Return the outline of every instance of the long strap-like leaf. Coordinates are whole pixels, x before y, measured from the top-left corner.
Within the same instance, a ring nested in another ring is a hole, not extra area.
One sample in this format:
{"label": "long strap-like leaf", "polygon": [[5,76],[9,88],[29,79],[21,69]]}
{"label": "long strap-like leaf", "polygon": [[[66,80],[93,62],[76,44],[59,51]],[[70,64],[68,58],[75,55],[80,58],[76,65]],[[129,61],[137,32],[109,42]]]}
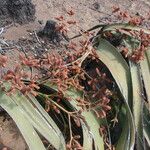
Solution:
{"label": "long strap-like leaf", "polygon": [[139,31],[140,33],[141,30],[145,32],[143,33],[150,34],[150,30],[141,28],[141,27],[134,26],[126,23],[127,24],[119,23],[119,24],[115,24],[107,25],[103,28],[102,27],[103,32],[106,31],[110,31],[118,29],[123,29],[135,31]]}
{"label": "long strap-like leaf", "polygon": [[[124,59],[115,47],[104,39],[99,38],[99,45],[97,49],[97,51],[99,58],[108,68],[117,84],[122,95],[122,99],[124,100],[126,112],[126,125],[124,125],[122,133],[117,145],[116,146],[117,149],[120,150],[120,149],[124,150],[133,149],[134,145],[135,138],[135,134],[134,123],[132,115],[130,110],[129,105],[129,103],[131,108],[132,104],[132,98],[131,100],[132,95],[132,91],[131,80],[130,71],[128,66]],[[121,143],[123,144],[120,144]]]}
{"label": "long strap-like leaf", "polygon": [[150,148],[150,113],[149,106],[145,104],[144,106],[143,113],[144,113],[143,116],[144,130],[144,135],[146,139],[149,146]]}
{"label": "long strap-like leaf", "polygon": [[[59,150],[59,149],[63,150],[67,149],[65,147],[65,141],[61,132],[52,119],[51,119],[49,115],[49,122],[43,117],[39,111],[39,106],[35,105],[33,106],[31,102],[34,101],[35,98],[30,96],[30,99],[28,99],[20,93],[17,94],[12,96],[13,99],[16,104],[22,108],[25,113],[24,113],[30,122],[36,130],[52,144],[55,148]],[[53,126],[54,124],[56,125],[54,126]]]}
{"label": "long strap-like leaf", "polygon": [[108,68],[116,82],[125,99],[126,100],[130,99],[129,100],[128,102],[130,103],[131,92],[131,88],[130,84],[131,80],[130,71],[128,66],[126,62],[119,52],[118,51],[114,46],[104,39],[100,38],[99,41],[99,45],[97,49],[97,53],[100,59]]}
{"label": "long strap-like leaf", "polygon": [[12,118],[18,127],[26,142],[29,147],[30,150],[46,150],[43,144],[33,127],[30,123],[26,117],[26,115],[25,115],[23,110],[18,106],[16,105],[12,99],[1,91],[0,96],[0,105]]}
{"label": "long strap-like leaf", "polygon": [[[143,130],[143,106],[144,100],[142,95],[143,91],[142,76],[140,71],[140,67],[139,65],[134,63],[131,61],[129,61],[130,70],[131,74],[131,83],[133,91],[132,94],[133,92],[132,98],[133,104],[132,113],[133,111],[134,120],[136,128],[136,143],[137,149],[145,149],[144,139]],[[135,45],[135,43],[133,42],[131,42],[131,38],[128,38],[128,41],[124,41],[125,44],[131,53],[134,50],[132,49]]]}
{"label": "long strap-like leaf", "polygon": [[150,47],[145,53],[145,57],[143,61],[140,62],[141,73],[143,78],[144,88],[145,88],[146,96],[148,102],[149,108],[150,110]]}
{"label": "long strap-like leaf", "polygon": [[[83,131],[83,149],[86,150],[92,150],[93,144],[94,144],[95,149],[98,150],[104,150],[104,144],[103,139],[100,135],[99,131],[100,127],[100,122],[96,117],[91,111],[86,111],[82,113],[82,115],[84,118],[86,122],[86,125],[85,123],[81,121],[81,123]],[[71,102],[70,100],[69,102],[74,109],[76,110],[80,110],[81,109],[78,105],[77,107],[77,103],[76,99],[79,98],[81,98],[81,93],[76,91],[77,90],[71,89],[69,90],[68,90],[64,92],[64,96],[67,98],[71,98]],[[47,83],[46,86],[50,86],[48,87],[55,89],[57,92],[57,88],[53,86],[49,83]],[[88,124],[88,128],[87,126]],[[90,127],[90,131],[89,129]]]}
{"label": "long strap-like leaf", "polygon": [[144,149],[144,143],[143,145],[144,140],[143,133],[143,104],[142,89],[143,87],[140,75],[140,72],[139,67],[131,62],[130,63],[130,67],[132,80],[133,96],[133,112],[134,118],[136,129],[137,141],[136,139],[137,149],[142,149],[140,150]]}
{"label": "long strap-like leaf", "polygon": [[[94,112],[89,111],[85,111],[81,114],[84,116],[86,122],[90,129],[88,137],[90,141],[92,136],[93,142],[94,140],[94,145],[96,149],[97,150],[102,150],[104,149],[104,145],[102,137],[101,137],[99,132],[100,126],[100,120],[97,118],[96,117],[93,113]],[[69,97],[73,100],[69,102],[73,105],[71,106],[75,107],[78,110],[80,110],[80,106],[79,108],[77,105],[76,99],[79,98],[81,98],[81,94],[75,91],[75,90],[69,89],[71,90],[66,91],[66,97]],[[84,140],[84,143],[85,147],[88,141],[85,138]],[[91,145],[89,148],[87,147],[88,149],[86,150],[90,150]]]}

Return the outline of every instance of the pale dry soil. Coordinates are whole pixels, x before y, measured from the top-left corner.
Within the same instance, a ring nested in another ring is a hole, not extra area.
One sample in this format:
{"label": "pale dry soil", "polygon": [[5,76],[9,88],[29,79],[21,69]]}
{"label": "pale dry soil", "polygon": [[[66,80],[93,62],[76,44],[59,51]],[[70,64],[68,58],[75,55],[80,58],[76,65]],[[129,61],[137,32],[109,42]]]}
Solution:
{"label": "pale dry soil", "polygon": [[[20,38],[27,38],[29,37],[29,33],[28,31],[38,30],[43,27],[47,20],[52,19],[57,16],[66,14],[66,10],[70,10],[72,8],[75,12],[75,18],[78,22],[80,27],[86,30],[95,25],[106,22],[112,22],[119,21],[109,15],[111,15],[112,6],[118,6],[127,11],[130,11],[130,13],[138,13],[144,16],[145,15],[149,12],[150,12],[150,1],[148,0],[32,0],[33,2],[36,6],[36,17],[35,21],[24,25],[14,24],[10,27],[6,27],[3,35],[4,35],[5,39],[10,40],[17,40]],[[0,142],[14,150],[23,150],[27,149],[27,147],[16,126],[12,120],[7,121],[3,122],[3,117],[0,117]],[[12,56],[12,61],[15,56],[15,55],[12,50],[7,53],[11,56]],[[76,34],[76,30],[72,29],[71,30],[71,35],[75,35]],[[38,22],[40,21],[41,23]]]}

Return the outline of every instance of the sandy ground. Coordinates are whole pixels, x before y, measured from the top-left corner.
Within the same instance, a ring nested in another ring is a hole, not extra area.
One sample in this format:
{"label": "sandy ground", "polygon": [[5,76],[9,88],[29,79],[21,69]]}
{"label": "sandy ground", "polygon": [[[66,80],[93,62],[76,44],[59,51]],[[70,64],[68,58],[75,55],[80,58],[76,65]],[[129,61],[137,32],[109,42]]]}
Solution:
{"label": "sandy ground", "polygon": [[5,118],[1,117],[0,118],[0,143],[4,144],[5,146],[9,146],[8,147],[13,149],[14,150],[27,150],[27,148],[26,144],[25,144],[23,139],[22,136],[21,136],[19,131],[14,122],[10,119],[11,120],[5,120],[3,123],[3,119]]}
{"label": "sandy ground", "polygon": [[[66,10],[68,10],[72,9],[76,12],[75,19],[79,24],[80,27],[86,30],[87,29],[97,24],[108,21],[117,21],[111,17],[112,7],[114,6],[118,6],[122,8],[122,9],[134,14],[138,13],[144,16],[145,15],[149,12],[150,12],[150,1],[148,0],[32,0],[33,2],[36,6],[36,19],[34,22],[21,26],[16,24],[10,28],[6,30],[5,34],[5,38],[9,40],[16,40],[23,36],[25,38],[28,34],[27,30],[37,30],[43,26],[47,20],[52,19],[52,20],[57,16],[62,15],[66,16]],[[39,24],[38,20],[39,21],[43,21],[43,25]]]}
{"label": "sandy ground", "polygon": [[[118,6],[122,8],[123,10],[130,11],[130,13],[138,13],[144,16],[145,15],[149,12],[150,12],[150,0],[32,0],[33,2],[36,6],[36,19],[34,22],[21,26],[17,24],[12,25],[10,28],[5,27],[4,37],[8,40],[18,40],[18,39],[23,37],[28,38],[29,31],[38,30],[44,26],[45,22],[50,19],[50,20],[57,16],[62,15],[66,16],[65,15],[67,10],[73,9],[75,12],[75,18],[81,28],[85,29],[85,30],[90,28],[91,27],[100,23],[107,22],[112,22],[117,21],[111,15],[112,10],[112,6]],[[0,118],[0,142],[14,150],[25,150],[26,148],[22,138],[15,127],[14,123],[11,121],[2,122],[2,118]],[[75,30],[71,30],[72,34],[76,35]],[[17,138],[14,138],[14,134],[15,136],[17,132]],[[44,23],[40,25],[39,21]],[[12,125],[16,130],[12,129]]]}

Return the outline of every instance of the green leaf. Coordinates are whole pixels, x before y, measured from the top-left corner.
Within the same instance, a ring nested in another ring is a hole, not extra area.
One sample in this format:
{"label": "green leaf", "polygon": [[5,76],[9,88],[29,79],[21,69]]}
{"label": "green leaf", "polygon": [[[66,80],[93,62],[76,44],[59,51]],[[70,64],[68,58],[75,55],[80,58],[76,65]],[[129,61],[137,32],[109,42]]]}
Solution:
{"label": "green leaf", "polygon": [[[150,47],[147,51],[146,49],[145,56],[144,60],[140,62],[141,73],[143,81],[146,97],[145,97],[147,101],[147,104],[146,101],[143,109],[143,119],[144,135],[145,137],[149,146],[150,146],[150,110],[149,112],[150,108],[150,91],[149,93],[150,89],[150,77],[149,79],[150,75]],[[142,96],[144,96],[144,93],[142,93]]]}
{"label": "green leaf", "polygon": [[107,25],[103,28],[102,29],[103,33],[105,31],[112,31],[118,29],[126,29],[134,31],[141,31],[141,30],[145,32],[146,34],[150,34],[150,30],[141,28],[141,27],[134,26],[127,23],[126,24],[120,23],[119,24],[115,24]]}
{"label": "green leaf", "polygon": [[129,107],[125,102],[123,109],[124,115],[121,116],[123,127],[122,125],[123,130],[119,139],[116,145],[116,150],[129,150],[134,148],[135,138],[135,131],[134,127],[133,118]]}
{"label": "green leaf", "polygon": [[[142,95],[143,91],[142,76],[140,71],[140,67],[139,65],[134,63],[130,61],[129,62],[130,69],[131,75],[131,85],[133,90],[132,94],[133,93],[132,99],[133,103],[133,113],[134,119],[136,130],[136,143],[137,149],[144,149],[144,145],[143,144],[144,140],[143,131],[143,100],[144,100]],[[132,42],[134,41],[134,39],[128,38],[128,41],[124,41],[126,46],[129,50],[131,53],[136,43]]]}
{"label": "green leaf", "polygon": [[140,62],[141,73],[142,75],[144,86],[146,94],[147,102],[148,100],[149,107],[150,109],[150,47],[145,53],[145,57],[143,61]]}
{"label": "green leaf", "polygon": [[[93,113],[94,112],[88,111],[84,111],[83,113],[82,111],[82,116],[83,116],[86,122],[86,125],[85,123],[81,121],[83,132],[83,149],[87,150],[91,150],[94,142],[94,143],[96,150],[104,150],[104,144],[103,139],[100,135],[99,130],[101,122],[100,121]],[[74,109],[75,110],[79,110],[81,109],[78,105],[77,107],[77,103],[76,99],[82,97],[82,93],[79,92],[74,89],[71,89],[64,92],[64,97],[69,98],[71,98],[71,101],[68,101]],[[44,84],[49,87],[52,88],[56,91],[57,91],[57,89],[53,84],[53,86],[49,83]],[[89,127],[89,129],[87,128]],[[88,124],[88,127],[87,126]],[[87,132],[84,132],[85,131]]]}
{"label": "green leaf", "polygon": [[137,140],[136,138],[137,149],[142,149],[140,150],[144,149],[143,144],[144,140],[143,133],[143,102],[142,91],[143,91],[142,89],[143,87],[141,79],[140,72],[139,74],[140,71],[138,67],[139,66],[137,66],[131,62],[130,61],[130,66],[132,82],[133,94],[133,113],[134,119],[136,130],[136,136]]}
{"label": "green leaf", "polygon": [[150,47],[146,52],[147,60],[150,67]]}
{"label": "green leaf", "polygon": [[89,131],[86,125],[85,126],[85,122],[84,124],[82,120],[81,122],[83,133],[83,149],[88,150],[92,150],[93,143],[93,139],[92,135]]}
{"label": "green leaf", "polygon": [[17,105],[21,107],[24,112],[24,113],[26,116],[26,117],[37,131],[51,143],[56,149],[60,149],[65,150],[65,141],[61,132],[52,119],[48,115],[47,117],[49,121],[48,121],[43,117],[42,113],[40,113],[39,109],[43,109],[40,107],[40,103],[39,105],[32,105],[32,103],[30,102],[37,101],[38,104],[38,102],[35,98],[30,96],[30,99],[27,99],[25,96],[18,92],[19,93],[11,96],[14,101]]}
{"label": "green leaf", "polygon": [[[126,29],[130,30],[137,31],[143,30],[145,33],[150,34],[150,30],[145,29],[135,26],[131,25],[127,23],[117,23],[113,24],[100,24],[93,27],[85,31],[86,32],[87,32],[101,28],[99,29],[102,29],[98,32],[101,33],[102,33],[106,31],[112,31],[118,29]],[[77,35],[69,39],[71,40],[78,37],[82,36],[82,34],[78,34],[80,35]],[[125,32],[121,31],[124,33],[128,35],[130,35],[127,31],[123,31]]]}
{"label": "green leaf", "polygon": [[150,112],[148,108],[148,106],[145,102],[144,108],[143,111],[144,109],[143,113],[143,117],[144,131],[144,135],[146,139],[149,146],[150,146]]}
{"label": "green leaf", "polygon": [[108,68],[116,82],[119,87],[119,88],[125,99],[126,100],[130,102],[131,94],[130,96],[131,91],[130,80],[131,80],[129,67],[128,66],[126,62],[122,56],[114,46],[104,39],[100,38],[99,41],[99,45],[97,49],[97,53],[99,57],[99,58]]}
{"label": "green leaf", "polygon": [[31,150],[46,150],[41,140],[37,134],[33,127],[28,120],[23,110],[17,105],[16,105],[12,99],[1,91],[0,96],[0,105],[12,118],[18,127],[26,142],[30,149]]}
{"label": "green leaf", "polygon": [[[89,134],[89,138],[90,140],[91,136],[94,141],[94,143],[96,150],[103,150],[104,148],[104,144],[103,139],[100,135],[100,132],[99,131],[101,122],[100,119],[97,118],[93,113],[94,112],[89,111],[85,111],[87,110],[83,111],[82,116],[84,116],[86,122],[90,129]],[[76,99],[78,98],[82,98],[81,93],[79,92],[74,91],[76,90],[71,89],[67,91],[66,90],[65,95],[66,97],[70,97],[71,99],[70,103],[78,110],[80,110],[80,106],[79,108],[77,105]],[[85,146],[87,145],[87,141],[85,142],[84,140],[84,144]],[[90,148],[86,147],[90,150],[92,149]]]}
{"label": "green leaf", "polygon": [[100,60],[107,66],[114,79],[115,80],[120,91],[120,95],[122,95],[122,99],[124,100],[125,116],[125,118],[124,118],[126,122],[123,126],[123,130],[116,146],[116,149],[119,150],[126,150],[134,148],[135,136],[134,121],[129,107],[128,102],[129,102],[131,108],[132,100],[132,86],[131,79],[130,70],[126,62],[122,56],[114,46],[107,41],[101,38],[99,40],[99,44],[97,50],[98,55]]}

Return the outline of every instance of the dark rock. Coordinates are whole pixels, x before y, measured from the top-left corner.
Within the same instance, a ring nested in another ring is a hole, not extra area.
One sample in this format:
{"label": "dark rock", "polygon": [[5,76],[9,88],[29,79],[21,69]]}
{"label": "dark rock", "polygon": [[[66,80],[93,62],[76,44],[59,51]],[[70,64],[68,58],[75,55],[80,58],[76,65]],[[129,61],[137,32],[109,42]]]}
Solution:
{"label": "dark rock", "polygon": [[34,20],[35,11],[35,7],[31,2],[31,0],[9,0],[7,4],[7,7],[9,11],[10,15],[16,22],[23,23]]}
{"label": "dark rock", "polygon": [[43,24],[43,20],[38,20],[38,22],[41,26]]}
{"label": "dark rock", "polygon": [[56,30],[57,23],[56,22],[52,20],[48,20],[46,23],[46,24],[43,30],[42,30],[37,33],[38,35],[38,36],[42,37],[46,37],[50,39],[51,41],[56,42],[60,42],[62,39],[62,37],[59,31]]}
{"label": "dark rock", "polygon": [[35,19],[35,7],[32,3],[31,0],[0,0],[0,20],[4,19],[8,20],[6,19],[11,19],[16,22],[21,24],[26,23]]}
{"label": "dark rock", "polygon": [[48,20],[46,23],[46,24],[43,30],[43,34],[46,34],[50,36],[56,32],[55,29],[56,31],[56,22],[52,20]]}
{"label": "dark rock", "polygon": [[5,18],[9,16],[8,10],[7,7],[7,0],[1,0],[0,3],[0,19],[3,18]]}

